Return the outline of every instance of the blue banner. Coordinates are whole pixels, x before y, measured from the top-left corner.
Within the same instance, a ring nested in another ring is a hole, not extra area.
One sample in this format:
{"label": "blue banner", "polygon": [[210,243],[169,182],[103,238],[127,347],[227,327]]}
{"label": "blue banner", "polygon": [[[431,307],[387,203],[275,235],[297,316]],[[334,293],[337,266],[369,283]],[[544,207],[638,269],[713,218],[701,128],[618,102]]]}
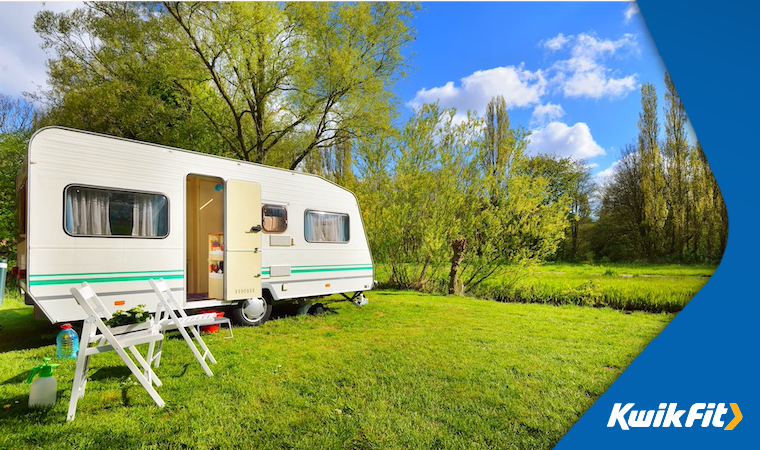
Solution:
{"label": "blue banner", "polygon": [[754,2],[707,2],[689,1],[667,2],[643,0],[638,3],[646,24],[679,93],[723,194],[729,215],[728,245],[720,266],[706,285],[599,399],[558,444],[557,448],[759,448],[753,437],[758,426],[758,376],[757,372],[760,296],[756,283],[760,275],[756,263],[758,255],[757,189],[755,185],[760,167],[760,150],[751,133],[758,129],[757,52],[758,4]]}

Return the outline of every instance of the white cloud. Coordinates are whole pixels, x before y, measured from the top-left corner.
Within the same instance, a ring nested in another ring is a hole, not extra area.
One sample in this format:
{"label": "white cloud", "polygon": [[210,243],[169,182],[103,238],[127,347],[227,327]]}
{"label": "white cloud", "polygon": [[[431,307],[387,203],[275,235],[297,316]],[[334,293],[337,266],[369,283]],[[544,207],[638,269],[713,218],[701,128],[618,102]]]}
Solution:
{"label": "white cloud", "polygon": [[602,182],[606,181],[616,173],[617,169],[620,164],[620,160],[614,162],[606,169],[599,172],[595,175],[597,182]]}
{"label": "white cloud", "polygon": [[564,78],[562,87],[564,94],[568,97],[588,97],[596,99],[605,97],[618,98],[624,97],[637,88],[637,75],[631,75],[620,78],[608,77],[605,68],[598,67],[593,70],[573,73],[570,77]]}
{"label": "white cloud", "polygon": [[561,105],[549,102],[546,104],[537,105],[534,109],[531,118],[531,123],[542,125],[548,122],[557,120],[564,116],[565,112]]}
{"label": "white cloud", "polygon": [[595,174],[594,177],[597,184],[603,185],[610,181],[617,171],[619,170],[622,163],[622,158],[615,161],[607,168]]}
{"label": "white cloud", "polygon": [[585,56],[591,58],[596,58],[601,56],[614,54],[619,50],[627,48],[632,48],[638,50],[638,45],[635,35],[630,33],[626,33],[617,40],[605,39],[601,39],[586,33],[582,33],[577,36],[577,41],[572,50],[573,56]]}
{"label": "white cloud", "polygon": [[457,109],[455,122],[466,120],[466,111],[471,110],[483,115],[487,104],[493,97],[501,95],[505,98],[507,109],[535,107],[530,121],[533,127],[557,121],[565,114],[560,104],[546,103],[545,96],[550,93],[559,93],[569,98],[615,99],[624,97],[638,87],[638,73],[622,74],[606,65],[606,61],[611,58],[620,58],[639,51],[637,37],[633,34],[625,34],[616,39],[600,38],[590,33],[582,33],[575,35],[560,34],[540,42],[539,46],[562,56],[547,67],[535,70],[526,69],[524,63],[477,71],[462,78],[458,84],[453,80],[439,86],[420,89],[406,105],[415,109],[426,103],[438,102],[442,107],[453,107]]}
{"label": "white cloud", "polygon": [[632,20],[634,16],[640,13],[639,7],[638,6],[635,2],[631,2],[626,8],[624,11],[624,23],[627,24]]}
{"label": "white cloud", "polygon": [[56,12],[62,12],[81,6],[83,2],[49,2],[45,3],[39,2],[0,2],[0,92],[9,95],[18,96],[25,91],[35,91],[38,85],[45,86],[47,81],[46,66],[47,55],[40,47],[42,40],[35,32],[33,28],[34,17],[36,13],[44,8]]}
{"label": "white cloud", "polygon": [[568,97],[587,97],[597,99],[605,97],[614,98],[623,98],[638,86],[638,74],[633,74],[622,76],[616,76],[615,72],[606,66],[603,61],[607,58],[617,56],[624,51],[639,53],[637,38],[631,34],[625,34],[617,40],[601,39],[590,34],[582,33],[578,35],[572,35],[567,38],[572,41],[569,58],[557,61],[552,67],[556,72],[551,81]]}
{"label": "white cloud", "polygon": [[528,151],[534,154],[541,153],[547,153],[556,154],[565,157],[572,157],[576,159],[584,159],[603,155],[606,153],[604,149],[596,143],[592,136],[589,128],[587,124],[583,122],[579,122],[571,126],[564,123],[555,121],[537,129],[533,130],[529,138]]}
{"label": "white cloud", "polygon": [[459,115],[463,115],[469,109],[482,114],[491,98],[501,95],[505,100],[507,108],[526,107],[539,103],[546,90],[547,81],[542,70],[532,71],[525,69],[522,65],[499,67],[475,72],[461,79],[461,85],[457,87],[452,80],[442,86],[419,90],[411,101],[406,104],[415,109],[426,103],[433,103],[438,101],[442,107],[456,107]]}
{"label": "white cloud", "polygon": [[555,51],[559,50],[565,46],[570,40],[570,37],[566,37],[563,33],[559,33],[558,35],[554,37],[541,42],[541,45],[550,50]]}

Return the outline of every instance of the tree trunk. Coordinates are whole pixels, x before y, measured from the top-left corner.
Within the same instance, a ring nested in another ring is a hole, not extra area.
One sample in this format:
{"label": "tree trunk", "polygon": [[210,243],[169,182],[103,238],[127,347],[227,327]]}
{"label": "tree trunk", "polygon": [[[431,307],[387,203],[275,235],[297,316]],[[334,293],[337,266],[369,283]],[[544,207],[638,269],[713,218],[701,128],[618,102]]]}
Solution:
{"label": "tree trunk", "polygon": [[467,246],[466,238],[460,236],[452,241],[453,254],[451,260],[451,266],[448,294],[460,294],[464,293],[464,287],[459,275],[459,271]]}

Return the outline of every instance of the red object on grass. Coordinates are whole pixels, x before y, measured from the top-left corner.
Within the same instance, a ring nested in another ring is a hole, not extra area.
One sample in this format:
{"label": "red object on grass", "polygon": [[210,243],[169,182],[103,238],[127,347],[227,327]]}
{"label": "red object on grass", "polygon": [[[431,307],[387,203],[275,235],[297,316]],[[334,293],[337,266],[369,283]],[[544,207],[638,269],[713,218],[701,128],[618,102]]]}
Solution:
{"label": "red object on grass", "polygon": [[[201,327],[202,331],[213,332],[218,332],[219,330],[219,324],[214,324],[210,325],[206,325]],[[213,310],[202,310],[201,313],[214,313],[219,317],[223,317],[225,313],[223,312],[225,311]]]}

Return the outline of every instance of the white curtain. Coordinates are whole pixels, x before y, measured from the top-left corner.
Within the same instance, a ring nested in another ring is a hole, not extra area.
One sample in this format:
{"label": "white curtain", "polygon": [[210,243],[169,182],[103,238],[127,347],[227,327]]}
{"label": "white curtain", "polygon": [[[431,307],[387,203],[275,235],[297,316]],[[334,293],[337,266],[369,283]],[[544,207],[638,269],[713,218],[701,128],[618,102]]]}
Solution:
{"label": "white curtain", "polygon": [[72,188],[67,191],[67,206],[66,227],[69,233],[77,235],[111,235],[110,223],[109,218],[110,210],[109,193],[106,191],[82,188]]}
{"label": "white curtain", "polygon": [[305,221],[306,240],[313,242],[347,242],[349,237],[348,220],[348,216],[343,214],[338,214],[310,211],[306,214]]}
{"label": "white curtain", "polygon": [[66,206],[65,227],[70,234],[84,236],[97,236],[120,235],[146,237],[159,237],[167,232],[167,200],[164,196],[147,194],[134,194],[79,187],[71,187],[66,194]]}
{"label": "white curtain", "polygon": [[135,198],[133,208],[133,221],[132,236],[139,236],[152,237],[159,236],[159,225],[161,217],[161,212],[166,201],[164,197],[154,195],[142,194],[135,194]]}

